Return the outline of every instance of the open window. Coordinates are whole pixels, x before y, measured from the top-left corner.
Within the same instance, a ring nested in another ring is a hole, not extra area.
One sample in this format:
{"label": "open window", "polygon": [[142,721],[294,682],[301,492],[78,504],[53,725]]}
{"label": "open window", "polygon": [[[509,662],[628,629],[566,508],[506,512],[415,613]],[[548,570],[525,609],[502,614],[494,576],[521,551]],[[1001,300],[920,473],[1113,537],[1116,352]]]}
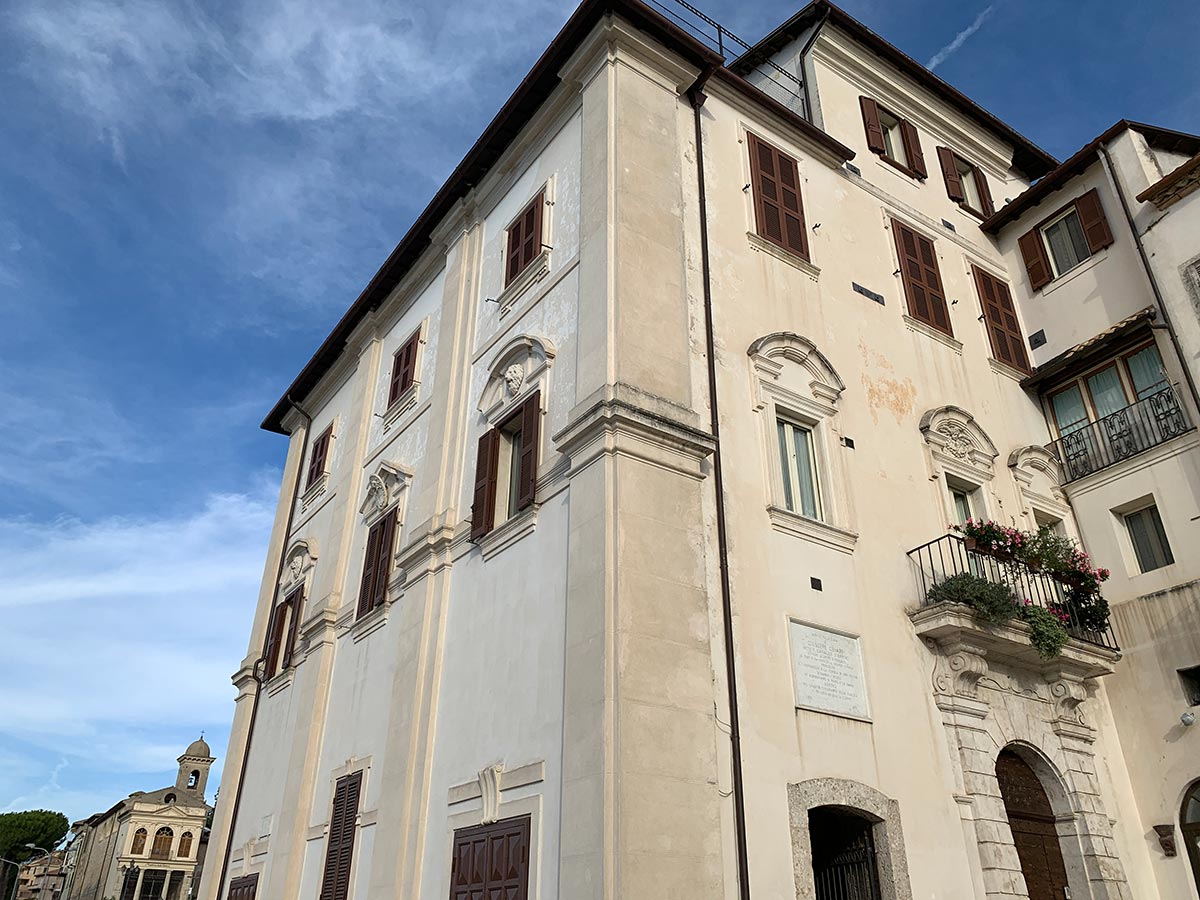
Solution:
{"label": "open window", "polygon": [[948,196],[966,210],[982,218],[990,216],[994,211],[994,205],[985,174],[980,167],[969,162],[946,147],[938,147],[939,161],[947,191]]}
{"label": "open window", "polygon": [[[289,592],[273,609],[268,626],[267,642],[265,650],[265,666],[264,677],[269,679],[291,667],[295,646],[299,620],[304,600],[304,590],[302,585]],[[189,787],[193,787],[189,778]]]}
{"label": "open window", "polygon": [[890,164],[916,178],[925,179],[928,174],[916,128],[912,123],[878,104],[873,98],[861,96],[860,105],[869,149]]}
{"label": "open window", "polygon": [[534,504],[540,441],[541,391],[537,389],[479,439],[472,513],[471,539],[480,538]]}
{"label": "open window", "polygon": [[1054,213],[1018,239],[1018,246],[1023,258],[1032,290],[1036,291],[1075,268],[1092,256],[1113,243],[1114,239],[1102,206],[1097,189],[1092,189]]}

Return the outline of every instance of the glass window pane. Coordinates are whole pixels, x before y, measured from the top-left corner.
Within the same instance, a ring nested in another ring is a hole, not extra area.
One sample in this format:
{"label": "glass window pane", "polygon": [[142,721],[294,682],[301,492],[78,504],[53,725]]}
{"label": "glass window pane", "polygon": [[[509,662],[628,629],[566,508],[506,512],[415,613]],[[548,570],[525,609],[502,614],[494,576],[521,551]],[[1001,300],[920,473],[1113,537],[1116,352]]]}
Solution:
{"label": "glass window pane", "polygon": [[1126,407],[1128,402],[1115,365],[1089,376],[1086,380],[1089,392],[1098,417],[1103,418]]}
{"label": "glass window pane", "polygon": [[819,518],[818,503],[818,495],[812,445],[812,436],[809,430],[792,425],[793,440],[795,447],[795,460],[797,479],[800,490],[802,515],[812,518]]}
{"label": "glass window pane", "polygon": [[788,448],[787,431],[787,426],[783,421],[778,421],[777,426],[781,466],[783,482],[785,507],[789,510],[795,511],[792,486],[791,461],[791,454]]}
{"label": "glass window pane", "polygon": [[1157,508],[1153,506],[1125,516],[1127,525],[1139,567],[1143,573],[1174,563],[1173,558]]}
{"label": "glass window pane", "polygon": [[961,525],[966,523],[967,519],[972,517],[969,498],[966,492],[958,490],[951,490],[956,515],[957,523]]}
{"label": "glass window pane", "polygon": [[1061,274],[1074,267],[1090,256],[1090,251],[1076,212],[1072,212],[1044,229],[1044,234],[1052,256],[1057,274]]}
{"label": "glass window pane", "polygon": [[1051,402],[1060,433],[1065,435],[1086,425],[1088,421],[1087,412],[1078,386],[1073,386],[1052,396]]}
{"label": "glass window pane", "polygon": [[509,469],[507,513],[508,517],[516,515],[520,481],[520,465],[522,441],[522,433],[518,431],[511,435]]}
{"label": "glass window pane", "polygon": [[1185,803],[1183,818],[1183,824],[1200,823],[1200,785],[1196,785],[1190,792]]}
{"label": "glass window pane", "polygon": [[1155,345],[1151,345],[1127,358],[1127,363],[1131,379],[1138,399],[1143,399],[1166,388],[1168,384],[1165,375],[1161,358]]}
{"label": "glass window pane", "polygon": [[974,167],[958,161],[957,168],[960,176],[964,197],[964,201],[968,207],[978,212],[982,212],[982,202],[974,175]]}

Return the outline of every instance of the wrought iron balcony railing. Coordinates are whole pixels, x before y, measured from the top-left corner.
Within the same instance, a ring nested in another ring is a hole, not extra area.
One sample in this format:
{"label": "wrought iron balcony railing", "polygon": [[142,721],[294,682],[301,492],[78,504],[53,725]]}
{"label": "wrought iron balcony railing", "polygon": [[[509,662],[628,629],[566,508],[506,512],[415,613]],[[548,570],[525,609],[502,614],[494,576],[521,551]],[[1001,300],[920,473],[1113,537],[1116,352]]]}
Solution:
{"label": "wrought iron balcony railing", "polygon": [[1144,452],[1192,429],[1186,410],[1173,385],[1162,390],[1103,418],[1068,433],[1046,446],[1060,461],[1067,482],[1073,481]]}
{"label": "wrought iron balcony railing", "polygon": [[[931,605],[928,596],[930,588],[953,576],[968,573],[990,582],[1008,586],[1020,604],[1028,600],[1032,605],[1059,610],[1071,617],[1071,606],[1066,587],[1047,573],[1033,570],[1017,560],[1006,560],[975,550],[968,550],[966,541],[958,535],[949,534],[913,549],[907,554],[916,568],[922,606]],[[1072,619],[1065,623],[1069,636],[1113,651],[1119,648],[1110,626],[1101,631],[1086,629]]]}

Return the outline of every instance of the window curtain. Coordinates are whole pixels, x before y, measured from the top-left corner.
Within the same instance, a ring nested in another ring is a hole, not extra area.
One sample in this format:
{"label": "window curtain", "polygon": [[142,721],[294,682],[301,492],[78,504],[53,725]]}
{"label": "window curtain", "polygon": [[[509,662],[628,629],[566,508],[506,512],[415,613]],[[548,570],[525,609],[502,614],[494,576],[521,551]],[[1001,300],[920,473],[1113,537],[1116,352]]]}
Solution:
{"label": "window curtain", "polygon": [[1136,394],[1139,400],[1143,399],[1166,388],[1167,383],[1161,358],[1155,346],[1151,345],[1127,358],[1127,363]]}

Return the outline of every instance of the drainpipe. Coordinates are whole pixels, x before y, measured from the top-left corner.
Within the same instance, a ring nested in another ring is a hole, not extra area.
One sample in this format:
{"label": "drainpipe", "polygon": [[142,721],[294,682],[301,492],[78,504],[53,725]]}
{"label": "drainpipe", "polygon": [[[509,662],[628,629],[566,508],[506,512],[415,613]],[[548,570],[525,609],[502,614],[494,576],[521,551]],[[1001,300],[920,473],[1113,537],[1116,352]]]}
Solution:
{"label": "drainpipe", "polygon": [[1143,268],[1148,279],[1156,302],[1157,311],[1168,334],[1177,357],[1182,364],[1184,375],[1195,409],[1200,413],[1200,396],[1189,365],[1174,328],[1156,278],[1149,262],[1141,236],[1138,231],[1127,200],[1106,147],[1102,143],[1098,148],[1105,168],[1120,201],[1127,224],[1134,239]]}
{"label": "drainpipe", "polygon": [[711,283],[701,109],[707,97],[701,89],[711,74],[711,69],[703,73],[688,93],[694,112],[698,188],[700,239],[709,401],[713,442],[713,464],[716,507],[716,523],[726,671],[729,704],[732,781],[739,891],[739,900],[749,900],[750,894],[742,761],[738,705],[738,699],[726,522],[720,440]]}
{"label": "drainpipe", "polygon": [[822,29],[830,14],[830,8],[826,6],[814,28],[812,33],[803,46],[798,57],[801,70],[801,79],[803,92],[804,110],[804,117],[809,123],[813,123],[813,113],[811,97],[811,87],[807,76],[809,72],[804,65],[809,52],[819,36]]}
{"label": "drainpipe", "polygon": [[[266,644],[270,635],[265,632],[258,657],[252,665],[251,675],[256,685],[238,779],[235,787],[233,803],[217,886],[216,898],[220,900],[225,884],[232,848],[234,832],[244,785],[246,772],[264,679],[262,668],[265,662]],[[302,465],[311,435],[312,417],[288,395],[285,399],[304,420],[305,433],[297,465],[296,477],[288,512],[274,585],[278,585],[286,562],[287,543],[291,536],[295,511],[301,488]],[[300,610],[294,610],[293,615],[298,617]],[[272,595],[272,607],[275,599]]]}

